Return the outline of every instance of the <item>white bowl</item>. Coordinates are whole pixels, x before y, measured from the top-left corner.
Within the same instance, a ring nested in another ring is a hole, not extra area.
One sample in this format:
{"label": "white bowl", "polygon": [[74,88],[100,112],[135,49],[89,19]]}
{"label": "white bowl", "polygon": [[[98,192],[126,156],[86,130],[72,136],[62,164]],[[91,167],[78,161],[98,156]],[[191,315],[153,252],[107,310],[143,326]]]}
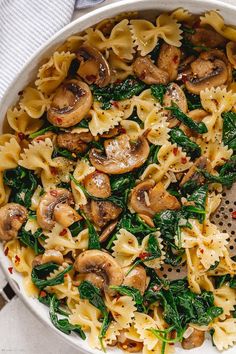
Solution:
{"label": "white bowl", "polygon": [[[122,12],[135,11],[145,11],[156,10],[156,12],[170,11],[180,7],[184,7],[193,13],[199,14],[211,10],[219,10],[227,24],[235,24],[236,12],[236,6],[213,0],[152,0],[123,0],[109,5],[108,5],[93,11],[85,15],[66,26],[39,48],[22,69],[5,94],[0,103],[0,131],[2,131],[4,118],[8,107],[14,104],[18,99],[18,92],[22,90],[36,75],[37,70],[42,59],[53,53],[56,47],[65,41],[67,37],[80,32],[104,19],[111,17]],[[48,308],[40,303],[37,299],[30,298],[25,293],[22,282],[22,277],[14,271],[12,275],[9,274],[8,269],[11,265],[9,259],[4,255],[2,246],[0,244],[0,264],[13,289],[30,310],[49,328],[50,328],[68,343],[85,353],[102,353],[98,350],[91,349],[86,341],[81,340],[78,336],[72,334],[68,336],[57,330],[51,323],[48,312]],[[196,354],[204,353],[213,354],[219,353],[212,345],[211,341],[207,339],[202,347],[189,351],[187,353]],[[176,346],[176,353],[187,354],[180,346]],[[227,354],[231,354],[236,353],[236,347],[228,349]],[[106,353],[112,352],[117,352],[122,353],[117,349],[108,349]]]}

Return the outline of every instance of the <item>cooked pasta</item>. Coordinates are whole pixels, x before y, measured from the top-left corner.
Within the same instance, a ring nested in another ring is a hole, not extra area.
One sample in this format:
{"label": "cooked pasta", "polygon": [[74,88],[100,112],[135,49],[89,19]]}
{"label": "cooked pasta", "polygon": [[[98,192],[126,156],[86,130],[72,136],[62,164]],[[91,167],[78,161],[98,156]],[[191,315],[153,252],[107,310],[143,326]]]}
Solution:
{"label": "cooked pasta", "polygon": [[231,246],[232,240],[225,227],[216,226],[213,218],[221,203],[225,188],[230,189],[236,180],[236,110],[234,44],[236,40],[236,29],[225,24],[219,13],[211,11],[199,17],[180,7],[170,13],[159,14],[154,22],[135,13],[120,14],[111,19],[106,19],[81,33],[74,33],[49,56],[38,69],[37,75],[19,94],[19,101],[6,112],[8,127],[0,137],[0,236],[5,254],[13,264],[8,271],[21,273],[27,294],[38,298],[47,307],[54,326],[66,334],[75,332],[93,348],[104,350],[114,345],[125,351],[147,354],[174,354],[174,343],[180,342],[184,350],[202,346],[206,332],[210,332],[215,346],[220,351],[233,346],[236,341],[235,319],[236,297],[236,255]]}

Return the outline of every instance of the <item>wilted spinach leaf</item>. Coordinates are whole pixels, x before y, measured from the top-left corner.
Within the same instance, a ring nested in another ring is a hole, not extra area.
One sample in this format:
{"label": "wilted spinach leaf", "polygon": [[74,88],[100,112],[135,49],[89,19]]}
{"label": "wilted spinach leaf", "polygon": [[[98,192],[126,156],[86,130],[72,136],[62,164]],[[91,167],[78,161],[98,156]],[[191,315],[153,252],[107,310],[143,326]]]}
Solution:
{"label": "wilted spinach leaf", "polygon": [[223,120],[223,141],[224,145],[226,145],[234,150],[236,150],[236,113],[232,112],[226,112],[222,114]]}
{"label": "wilted spinach leaf", "polygon": [[161,105],[163,105],[163,98],[167,90],[167,86],[165,86],[161,84],[157,84],[155,85],[151,85],[151,94],[158,100]]}
{"label": "wilted spinach leaf", "polygon": [[176,128],[171,129],[169,134],[171,138],[172,143],[176,143],[177,145],[181,146],[184,151],[190,156],[193,158],[199,157],[201,154],[201,150],[200,146],[191,140],[181,129],[176,127]]}
{"label": "wilted spinach leaf", "polygon": [[44,252],[44,247],[40,244],[39,239],[43,236],[42,231],[42,229],[38,229],[33,235],[31,231],[26,231],[24,227],[24,226],[19,230],[18,235],[18,237],[21,242],[25,245],[33,249],[36,255],[37,255]]}
{"label": "wilted spinach leaf", "polygon": [[209,183],[219,183],[228,188],[231,188],[233,183],[236,181],[236,155],[233,155],[230,159],[229,161],[228,161],[221,167],[219,171],[219,175],[213,175],[208,172],[204,170],[200,170],[200,171],[204,176]]}
{"label": "wilted spinach leaf", "polygon": [[145,308],[143,304],[143,297],[139,290],[136,288],[124,285],[120,285],[122,286],[110,286],[111,289],[115,290],[122,295],[126,295],[132,297],[135,302],[137,306],[138,311],[143,312],[145,312]]}
{"label": "wilted spinach leaf", "polygon": [[60,284],[64,282],[64,278],[65,274],[69,272],[72,268],[72,266],[71,265],[66,268],[61,272],[54,277],[49,279],[45,278],[52,272],[58,269],[59,268],[58,264],[57,264],[51,262],[43,264],[33,267],[31,275],[32,282],[41,290],[47,286],[52,286]]}

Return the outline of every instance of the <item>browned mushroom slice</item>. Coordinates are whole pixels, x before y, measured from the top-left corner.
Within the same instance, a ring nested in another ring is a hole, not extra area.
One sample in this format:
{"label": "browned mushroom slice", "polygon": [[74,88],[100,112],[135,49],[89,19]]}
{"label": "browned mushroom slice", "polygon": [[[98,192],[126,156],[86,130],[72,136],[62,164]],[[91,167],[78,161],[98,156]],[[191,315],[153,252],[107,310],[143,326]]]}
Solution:
{"label": "browned mushroom slice", "polygon": [[[196,109],[187,113],[188,116],[193,120],[198,123],[202,121],[208,114],[205,110],[201,109]],[[188,137],[195,136],[199,135],[194,131],[186,126],[185,124],[181,123],[181,125],[179,126]]]}
{"label": "browned mushroom slice", "polygon": [[109,176],[102,172],[96,171],[86,176],[83,182],[85,187],[89,194],[98,198],[108,198],[111,194],[111,189]]}
{"label": "browned mushroom slice", "polygon": [[70,151],[76,153],[82,153],[86,151],[88,146],[88,143],[92,141],[93,137],[91,133],[89,132],[82,132],[80,133],[62,133],[58,134],[57,139],[57,143],[58,147],[69,150]]}
{"label": "browned mushroom slice", "polygon": [[[174,103],[178,105],[181,110],[185,113],[186,113],[188,109],[187,100],[185,95],[183,91],[180,87],[180,86],[175,83],[171,83],[168,87],[166,92],[163,98],[163,105],[164,107],[168,107],[172,105]],[[168,117],[169,124],[168,124],[170,128],[172,128],[180,124],[180,122],[175,118],[173,118],[170,111],[166,110],[166,114]]]}
{"label": "browned mushroom slice", "polygon": [[115,220],[116,220],[122,211],[122,208],[119,207],[115,204],[109,201],[98,201],[92,200],[90,205],[91,209],[91,221],[97,226],[101,228],[102,228],[107,225],[110,221]]}
{"label": "browned mushroom slice", "polygon": [[227,57],[229,61],[232,65],[235,70],[236,68],[236,43],[234,42],[228,42],[226,46],[226,49]]}
{"label": "browned mushroom slice", "polygon": [[177,77],[178,73],[178,69],[180,61],[181,55],[181,50],[175,46],[164,43],[161,47],[158,59],[157,60],[157,65],[159,69],[163,70],[169,74],[169,81],[175,81]]}
{"label": "browned mushroom slice", "polygon": [[177,198],[169,194],[166,190],[161,182],[156,183],[151,178],[140,183],[131,191],[130,202],[130,207],[137,213],[146,215],[152,217],[157,213],[168,209],[175,210],[180,208],[180,204]]}
{"label": "browned mushroom slice", "polygon": [[56,91],[49,109],[48,111],[47,118],[51,124],[56,126],[65,128],[73,126],[81,121],[85,117],[89,110],[92,104],[92,95],[89,86],[84,82],[73,79],[68,81],[61,85],[59,87]]}
{"label": "browned mushroom slice", "polygon": [[19,204],[15,203],[9,203],[0,208],[0,241],[8,241],[13,239],[16,238],[19,230],[25,221],[27,217],[27,209],[23,206]]}
{"label": "browned mushroom slice", "polygon": [[129,136],[125,134],[123,134],[113,139],[109,139],[105,141],[104,145],[105,151],[105,156],[101,151],[94,148],[90,150],[89,156],[91,164],[98,170],[110,174],[121,174],[132,171],[134,169],[142,166],[148,157],[149,153],[149,146],[147,141],[145,137],[141,136],[135,142],[131,142]]}
{"label": "browned mushroom slice", "polygon": [[80,77],[89,84],[95,84],[99,86],[99,87],[103,87],[109,84],[111,76],[109,66],[106,60],[102,54],[95,48],[86,43],[82,45],[79,49],[77,53],[77,59],[79,60],[80,64],[79,68],[77,72]]}
{"label": "browned mushroom slice", "polygon": [[118,221],[116,220],[112,222],[109,225],[104,228],[100,236],[99,237],[99,241],[101,242],[105,242],[108,238],[110,234],[114,231],[117,225]]}
{"label": "browned mushroom slice", "polygon": [[130,267],[124,268],[125,275],[127,271],[129,273],[126,275],[122,285],[123,285],[135,288],[139,290],[142,295],[143,295],[146,289],[147,281],[146,271],[144,267],[140,265],[138,265],[135,267],[130,271]]}
{"label": "browned mushroom slice", "polygon": [[133,70],[136,75],[139,79],[147,84],[151,85],[152,84],[162,84],[166,85],[170,80],[169,78],[169,74],[165,71],[161,69],[160,69],[155,65],[152,62],[150,58],[146,57],[139,57],[134,61],[133,66]]}
{"label": "browned mushroom slice", "polygon": [[44,251],[44,254],[36,256],[33,260],[32,265],[32,267],[51,262],[56,263],[61,265],[64,261],[64,259],[62,254],[60,251],[52,249],[51,249]]}
{"label": "browned mushroom slice", "polygon": [[187,328],[186,332],[191,328],[191,333],[186,339],[185,337],[181,343],[181,344],[183,348],[188,350],[191,349],[199,347],[204,343],[205,337],[205,332],[203,331],[198,330],[194,328],[190,327]]}
{"label": "browned mushroom slice", "polygon": [[105,289],[112,285],[118,286],[122,284],[124,277],[124,273],[121,267],[111,255],[105,252],[98,250],[88,250],[81,253],[75,260],[74,265],[74,269],[78,272],[83,274],[88,273],[93,273],[104,278],[104,285]]}
{"label": "browned mushroom slice", "polygon": [[40,201],[36,212],[37,216],[37,221],[40,227],[44,230],[51,230],[55,224],[55,220],[60,223],[65,227],[71,226],[70,225],[81,218],[77,212],[70,206],[73,202],[72,193],[66,189],[58,188],[57,189],[51,190],[43,195]]}
{"label": "browned mushroom slice", "polygon": [[226,65],[228,73],[227,84],[231,83],[232,79],[232,67],[225,54],[222,50],[216,49],[211,49],[211,50],[203,52],[200,54],[200,58],[204,60],[208,60],[213,61],[216,59],[222,60]]}
{"label": "browned mushroom slice", "polygon": [[203,169],[209,171],[207,172],[211,172],[212,169],[210,161],[204,156],[201,156],[195,161],[193,165],[186,174],[183,178],[180,183],[180,186],[183,186],[187,181],[192,180],[190,181],[195,181],[200,185],[204,184],[205,179],[203,175],[199,172],[198,173],[198,169]]}
{"label": "browned mushroom slice", "polygon": [[192,74],[188,76],[185,84],[188,91],[195,94],[200,94],[200,90],[201,91],[207,88],[209,89],[213,87],[217,87],[222,85],[226,83],[228,79],[228,69],[224,61],[218,59],[210,60],[206,60],[199,58],[191,63]]}
{"label": "browned mushroom slice", "polygon": [[[195,33],[190,36],[190,40],[194,46],[206,47],[211,48],[223,47],[224,46],[226,42],[225,38],[213,30],[205,28],[195,28]],[[198,49],[201,50],[201,49],[202,48]]]}
{"label": "browned mushroom slice", "polygon": [[142,352],[143,348],[143,344],[142,342],[138,342],[129,338],[126,338],[125,336],[125,340],[121,342],[119,340],[117,344],[120,349],[127,352],[131,353],[135,353]]}

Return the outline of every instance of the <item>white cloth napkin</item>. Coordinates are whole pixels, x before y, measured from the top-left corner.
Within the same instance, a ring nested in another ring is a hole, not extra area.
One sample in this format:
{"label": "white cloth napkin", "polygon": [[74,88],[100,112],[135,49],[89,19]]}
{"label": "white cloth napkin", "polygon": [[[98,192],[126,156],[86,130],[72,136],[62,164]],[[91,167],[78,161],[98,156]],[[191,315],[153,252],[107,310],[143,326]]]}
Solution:
{"label": "white cloth napkin", "polygon": [[104,0],[16,0],[0,0],[0,99],[7,88],[29,57],[38,47],[60,29],[70,22],[74,11],[74,7],[80,9],[90,7],[102,2]]}

